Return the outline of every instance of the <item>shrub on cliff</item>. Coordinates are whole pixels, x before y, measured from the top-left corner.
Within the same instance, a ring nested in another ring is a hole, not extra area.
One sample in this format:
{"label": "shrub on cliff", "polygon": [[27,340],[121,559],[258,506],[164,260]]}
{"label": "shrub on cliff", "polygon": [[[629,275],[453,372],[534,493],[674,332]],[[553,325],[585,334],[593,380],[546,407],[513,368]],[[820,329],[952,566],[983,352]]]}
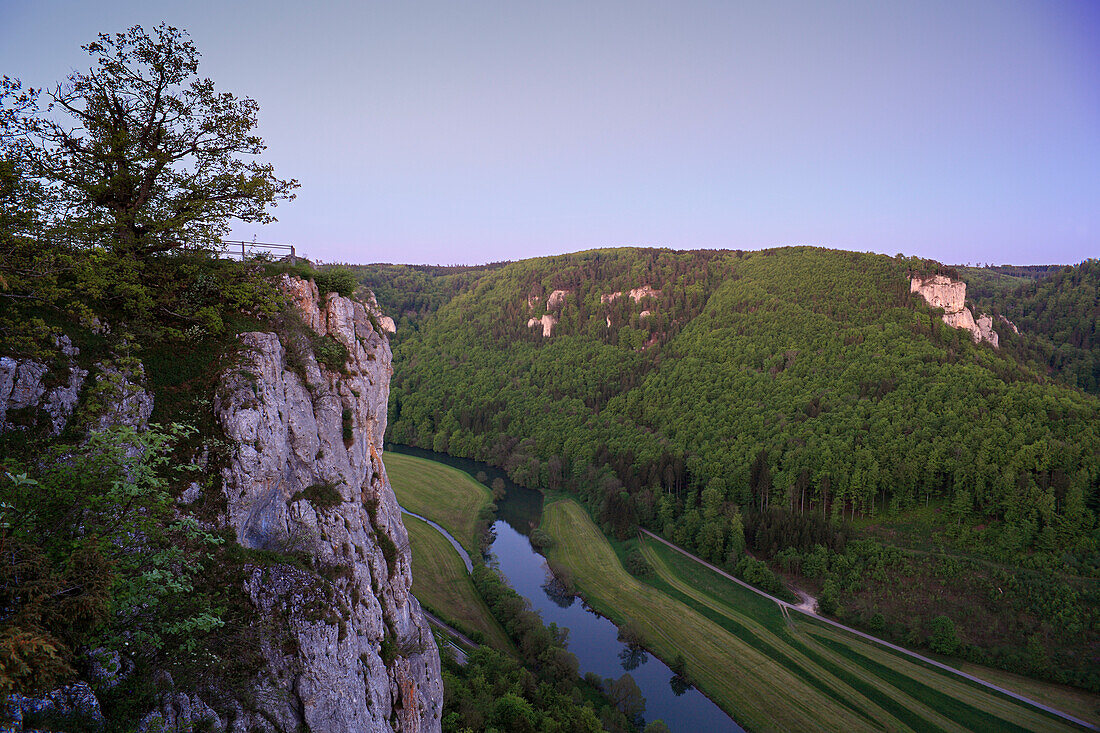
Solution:
{"label": "shrub on cliff", "polygon": [[222,541],[199,529],[193,520],[175,518],[168,488],[169,478],[186,467],[171,465],[170,448],[186,431],[176,427],[139,433],[123,427],[92,435],[84,446],[53,449],[29,466],[4,460],[0,491],[0,546],[6,559],[0,566],[0,694],[41,692],[72,677],[78,667],[88,665],[88,647],[122,653],[139,665],[160,655],[162,649],[193,649],[195,643],[222,623],[218,610],[208,605],[204,596],[192,592],[213,548]]}
{"label": "shrub on cliff", "polygon": [[354,273],[349,269],[342,267],[334,267],[318,271],[312,276],[322,297],[329,292],[335,292],[344,297],[351,297],[354,291],[358,287],[359,283]]}

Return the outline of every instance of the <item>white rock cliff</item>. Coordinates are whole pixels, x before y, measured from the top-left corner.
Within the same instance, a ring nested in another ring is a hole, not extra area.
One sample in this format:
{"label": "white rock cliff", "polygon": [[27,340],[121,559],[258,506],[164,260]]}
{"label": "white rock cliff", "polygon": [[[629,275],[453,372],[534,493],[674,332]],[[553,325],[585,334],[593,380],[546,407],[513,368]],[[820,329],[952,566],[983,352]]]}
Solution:
{"label": "white rock cliff", "polygon": [[[242,545],[255,548],[293,548],[311,553],[324,565],[338,569],[328,595],[302,571],[280,567],[255,570],[247,591],[262,612],[287,618],[296,653],[287,655],[285,645],[272,638],[263,651],[274,673],[270,685],[288,687],[293,694],[268,711],[288,731],[304,726],[313,731],[439,731],[443,697],[438,651],[416,599],[411,595],[411,560],[408,539],[381,457],[392,359],[387,340],[374,330],[364,305],[331,292],[322,300],[312,282],[286,277],[283,287],[300,310],[307,326],[318,336],[337,340],[350,355],[342,373],[318,363],[308,348],[297,354],[297,370],[288,366],[288,348],[275,333],[253,332],[240,335],[248,354],[241,367],[226,377],[214,408],[227,436],[239,449],[223,470],[228,522]],[[322,486],[340,495],[334,506],[308,498]]]}
{"label": "white rock cliff", "polygon": [[911,277],[910,293],[919,293],[929,306],[945,310],[942,319],[948,326],[969,330],[974,343],[989,342],[996,349],[999,345],[999,336],[993,329],[991,316],[983,314],[975,321],[972,312],[965,305],[966,282],[954,281],[943,275],[935,275],[928,277]]}
{"label": "white rock cliff", "polygon": [[[427,733],[440,730],[443,696],[438,650],[417,600],[411,595],[411,559],[408,537],[381,458],[393,357],[378,312],[332,292],[321,298],[312,282],[286,277],[281,285],[304,322],[297,336],[282,338],[272,331],[240,334],[243,350],[236,366],[222,377],[214,401],[215,414],[234,451],[220,470],[226,510],[220,521],[244,547],[310,554],[326,578],[292,565],[253,565],[244,589],[255,607],[255,626],[264,630],[261,650],[268,666],[255,681],[249,705],[231,704],[225,718],[190,691],[166,687],[160,706],[146,715],[140,730],[190,730],[197,725],[232,733],[294,731]],[[81,418],[90,432],[121,423],[143,428],[154,406],[140,363],[104,361],[93,366],[92,378],[75,364],[76,351],[66,339],[59,344],[67,372],[47,381],[48,364],[32,360],[0,359],[0,432],[38,426],[57,436],[73,416],[82,388],[95,383],[106,396],[104,414]],[[94,723],[100,707],[86,681],[79,681],[39,699],[22,699],[7,712],[16,720],[7,730],[22,731],[21,712],[60,706],[68,711],[89,710],[88,719]],[[349,355],[342,370],[319,364],[310,343],[327,338],[343,346]],[[182,506],[196,500],[197,484],[179,500]]]}

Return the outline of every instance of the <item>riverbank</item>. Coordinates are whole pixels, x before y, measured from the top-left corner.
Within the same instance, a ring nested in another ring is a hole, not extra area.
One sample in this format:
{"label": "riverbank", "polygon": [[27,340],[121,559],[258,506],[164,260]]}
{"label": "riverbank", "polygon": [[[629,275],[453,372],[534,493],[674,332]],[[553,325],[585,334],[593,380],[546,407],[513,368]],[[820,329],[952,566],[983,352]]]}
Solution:
{"label": "riverbank", "polygon": [[[500,514],[508,519],[495,522],[489,561],[542,617],[544,622],[569,631],[569,648],[578,658],[581,674],[593,673],[604,679],[615,679],[629,673],[646,698],[645,717],[649,720],[662,719],[674,730],[736,731],[740,729],[722,710],[697,690],[672,686],[675,674],[658,659],[618,641],[618,630],[612,622],[587,610],[584,605],[553,583],[543,557],[534,551],[526,535],[537,524],[542,512],[542,499],[538,492],[510,485],[507,497],[500,502]],[[445,521],[454,528],[464,524],[454,508],[466,505],[467,516],[476,516],[476,504],[448,494],[470,491],[470,477],[417,464],[425,458],[401,456],[402,470],[392,482],[400,503],[416,504],[430,518],[449,516]],[[419,573],[414,545],[414,577]],[[433,475],[436,485],[425,485],[425,481]],[[449,551],[440,544],[435,552]],[[425,502],[422,497],[432,495],[432,502]]]}
{"label": "riverbank", "polygon": [[421,520],[405,515],[404,523],[408,532],[413,559],[413,593],[421,603],[452,626],[468,635],[480,636],[483,641],[500,651],[514,655],[514,648],[504,631],[496,621],[475,588],[466,567],[447,539],[435,529]]}
{"label": "riverbank", "polygon": [[[575,500],[555,495],[542,510],[541,526],[555,541],[546,553],[553,566],[561,568],[595,611],[621,623],[628,619],[647,647],[663,659],[685,658],[688,676],[717,704],[752,729],[807,729],[1018,730],[1021,725],[1027,729],[1072,730],[1071,726],[1040,711],[950,675],[794,613],[785,616],[776,603],[713,572],[650,538],[612,545]],[[506,561],[501,568],[516,574],[524,596],[542,601],[553,592],[556,605],[569,606],[568,595],[545,585],[541,568],[530,579],[531,569],[515,570]],[[644,581],[627,573],[622,564],[626,553],[636,547],[654,570]],[[499,522],[509,562],[531,551],[526,539]],[[460,503],[476,516],[474,505],[437,495],[427,511],[452,516]],[[487,502],[488,491],[462,471],[455,471],[449,491],[469,491],[472,484]],[[595,644],[583,629],[570,639],[589,647]],[[521,515],[516,525],[529,531],[534,521]],[[561,609],[547,605],[550,620]],[[558,625],[584,624],[583,618]],[[1073,713],[1088,707],[1087,699]],[[455,517],[451,526],[464,526]]]}
{"label": "riverbank", "polygon": [[384,453],[387,474],[402,507],[438,523],[460,542],[471,557],[479,556],[479,513],[493,501],[489,489],[461,470],[430,460],[392,451]]}

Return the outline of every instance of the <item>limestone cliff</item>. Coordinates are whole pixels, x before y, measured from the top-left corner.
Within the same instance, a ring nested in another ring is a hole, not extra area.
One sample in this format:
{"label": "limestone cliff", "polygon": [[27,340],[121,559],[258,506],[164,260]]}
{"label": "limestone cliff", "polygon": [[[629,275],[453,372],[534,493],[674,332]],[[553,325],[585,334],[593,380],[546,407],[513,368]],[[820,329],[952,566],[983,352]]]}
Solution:
{"label": "limestone cliff", "polygon": [[67,337],[62,336],[57,341],[59,362],[64,365],[65,375],[55,374],[52,387],[46,377],[50,370],[44,362],[30,359],[17,359],[10,357],[0,357],[0,432],[29,427],[28,423],[38,422],[38,414],[25,414],[23,421],[17,418],[18,412],[31,413],[40,411],[44,414],[45,432],[52,437],[58,435],[67,423],[74,410],[88,372],[77,365],[74,359],[79,353]]}
{"label": "limestone cliff", "polygon": [[976,320],[969,308],[965,306],[966,283],[962,281],[955,281],[945,275],[934,275],[930,277],[911,277],[910,293],[919,293],[929,306],[944,309],[943,320],[948,326],[969,330],[974,343],[989,342],[996,349],[999,345],[999,336],[993,329],[991,316],[983,314]]}
{"label": "limestone cliff", "polygon": [[536,327],[541,326],[543,338],[552,336],[553,327],[558,323],[558,319],[551,314],[545,314],[540,318],[530,318],[527,323],[528,327]]}
{"label": "limestone cliff", "polygon": [[[627,295],[636,303],[646,298],[655,298],[660,297],[662,291],[654,289],[650,284],[646,284],[639,287],[631,289]],[[623,295],[622,291],[617,291],[607,294],[601,294],[601,304],[613,303]]]}
{"label": "limestone cliff", "polygon": [[[270,685],[288,685],[294,695],[270,711],[289,731],[303,724],[315,731],[431,731],[440,728],[442,689],[438,651],[416,599],[411,596],[411,556],[399,509],[381,459],[392,357],[385,337],[375,331],[365,306],[331,292],[322,300],[312,282],[287,277],[284,287],[314,335],[335,340],[348,351],[345,369],[337,372],[317,362],[312,353],[296,344],[283,344],[275,333],[255,332],[240,335],[248,356],[240,368],[227,376],[215,405],[216,415],[238,451],[222,470],[227,504],[227,521],[242,545],[260,549],[292,545],[313,554],[323,565],[340,569],[328,598],[298,570],[256,570],[247,590],[259,610],[288,618],[297,653],[289,655],[274,640],[263,650],[275,674]],[[337,492],[338,501],[317,500],[324,490]],[[309,609],[319,605],[327,609],[323,619]]]}
{"label": "limestone cliff", "polygon": [[[212,409],[232,450],[219,467],[224,513],[213,522],[231,531],[243,547],[308,554],[323,577],[297,566],[275,563],[247,566],[244,590],[255,610],[255,628],[265,629],[260,648],[266,663],[246,701],[213,703],[162,679],[162,702],[145,716],[141,729],[190,730],[199,724],[216,731],[399,731],[413,733],[440,730],[443,694],[438,650],[418,603],[411,593],[411,560],[408,538],[381,458],[392,358],[381,316],[362,303],[331,293],[322,298],[311,281],[285,277],[281,285],[301,319],[296,328],[240,333],[241,353],[217,387]],[[39,429],[56,436],[78,413],[82,430],[95,431],[120,422],[142,428],[152,411],[152,395],[143,388],[144,368],[133,359],[103,360],[86,371],[77,366],[75,348],[63,340],[60,357],[50,364],[7,358],[0,360],[0,431]],[[13,700],[17,732],[22,712],[56,708],[68,713],[87,709],[93,722],[100,709],[88,681],[82,680],[39,699]],[[81,394],[94,386],[102,406],[99,415],[80,415]],[[348,358],[339,369],[330,357],[320,364],[315,355],[318,342]],[[201,488],[196,484],[179,498],[181,507],[194,501]],[[63,367],[62,372],[46,379],[47,371]]]}

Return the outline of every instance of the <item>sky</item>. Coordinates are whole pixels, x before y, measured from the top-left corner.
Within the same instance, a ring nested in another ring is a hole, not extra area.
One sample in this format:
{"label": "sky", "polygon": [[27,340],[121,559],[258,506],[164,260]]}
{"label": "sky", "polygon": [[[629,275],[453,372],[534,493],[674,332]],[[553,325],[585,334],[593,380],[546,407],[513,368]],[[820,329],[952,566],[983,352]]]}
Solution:
{"label": "sky", "polygon": [[274,209],[278,224],[235,226],[232,238],[294,244],[300,254],[323,261],[453,264],[492,262],[612,246],[751,249],[798,244],[929,257],[949,263],[1072,263],[1100,255],[1100,3],[1008,0],[656,2],[546,1],[337,2],[0,0],[0,72],[37,87],[91,67],[82,45],[101,33],[165,22],[188,31],[203,56],[199,71],[220,89],[258,101],[261,133],[278,176],[300,181],[297,199]]}

